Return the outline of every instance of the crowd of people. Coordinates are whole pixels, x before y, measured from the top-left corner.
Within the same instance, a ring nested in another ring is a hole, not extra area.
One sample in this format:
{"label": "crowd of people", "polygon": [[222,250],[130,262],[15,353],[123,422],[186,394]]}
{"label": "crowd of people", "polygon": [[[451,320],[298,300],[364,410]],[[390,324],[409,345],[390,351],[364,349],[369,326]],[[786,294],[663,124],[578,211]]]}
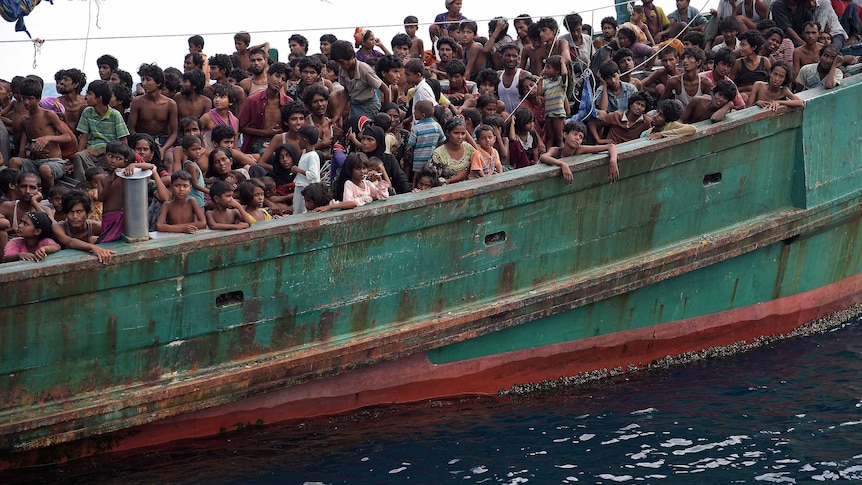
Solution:
{"label": "crowd of people", "polygon": [[409,192],[485,177],[541,163],[558,166],[566,183],[572,183],[572,173],[564,159],[577,154],[608,152],[608,180],[619,177],[616,145],[640,138],[653,139],[694,133],[696,121],[721,121],[731,110],[754,106],[772,110],[803,107],[795,92],[816,87],[832,88],[842,81],[841,66],[860,62],[857,57],[841,54],[841,47],[858,39],[860,25],[857,5],[840,0],[776,0],[765,9],[763,0],[722,0],[708,20],[685,0],[676,0],[677,9],[667,14],[651,0],[624,3],[617,16],[602,19],[596,36],[576,12],[562,17],[562,29],[555,18],[493,18],[487,25],[487,35],[461,12],[462,0],[445,0],[445,9],[430,26],[430,50],[417,35],[420,19],[406,17],[403,31],[386,43],[367,28],[357,28],[351,42],[328,34],[319,37],[319,53],[309,54],[309,40],[298,34],[290,35],[287,62],[276,60],[268,43],[253,45],[248,32],[235,34],[235,53],[205,55],[203,37],[189,37],[182,70],[145,63],[137,68],[138,84],[110,53],[97,58],[100,79],[89,82],[78,68],[62,69],[55,74],[58,98],[42,98],[43,80],[34,74],[0,81],[0,192],[0,247],[4,261],[38,261],[64,247],[91,252],[105,264],[115,252],[99,245],[122,238],[123,231],[123,177],[141,169],[151,171],[149,226],[153,231],[193,233],[201,229],[242,230],[260,221],[314,211],[348,209]]}

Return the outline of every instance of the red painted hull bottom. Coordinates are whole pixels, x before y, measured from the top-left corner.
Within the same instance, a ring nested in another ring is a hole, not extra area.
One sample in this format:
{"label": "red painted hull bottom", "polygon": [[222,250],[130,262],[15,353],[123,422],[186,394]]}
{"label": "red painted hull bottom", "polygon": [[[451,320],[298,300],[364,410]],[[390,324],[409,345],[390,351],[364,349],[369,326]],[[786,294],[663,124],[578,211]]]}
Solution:
{"label": "red painted hull bottom", "polygon": [[828,286],[789,297],[746,307],[650,327],[531,349],[440,365],[431,364],[424,353],[304,384],[191,414],[171,418],[104,436],[58,445],[55,450],[28,451],[0,459],[0,469],[38,464],[47,460],[62,461],[105,452],[107,442],[111,451],[120,451],[162,444],[179,439],[212,436],[224,431],[237,429],[238,424],[268,423],[342,413],[374,405],[412,402],[461,395],[493,394],[514,385],[576,375],[583,372],[645,364],[664,357],[789,332],[813,320],[848,308],[862,301],[862,274]]}

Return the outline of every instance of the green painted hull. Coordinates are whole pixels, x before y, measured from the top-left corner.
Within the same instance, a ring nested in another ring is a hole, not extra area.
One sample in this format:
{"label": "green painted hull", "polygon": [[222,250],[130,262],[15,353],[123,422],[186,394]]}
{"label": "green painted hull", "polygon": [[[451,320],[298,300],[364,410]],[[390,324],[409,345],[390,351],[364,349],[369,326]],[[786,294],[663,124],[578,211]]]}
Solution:
{"label": "green painted hull", "polygon": [[[220,409],[236,410],[237,404],[351,379],[380,366],[402,363],[403,383],[381,386],[379,396],[328,407],[310,391],[302,395],[317,412],[338,411],[378,402],[404,401],[464,392],[489,392],[519,382],[599,367],[606,362],[563,362],[562,352],[532,372],[497,372],[493,378],[468,370],[468,362],[493,361],[503,370],[519,354],[602,339],[617,352],[620,363],[640,364],[651,355],[676,354],[717,342],[679,325],[668,342],[643,336],[677,322],[752,309],[765,302],[782,301],[783,309],[768,316],[794,315],[790,327],[857,301],[852,283],[862,272],[859,247],[862,162],[857,154],[860,83],[852,77],[841,88],[810,98],[804,110],[777,115],[753,109],[731,114],[726,122],[705,126],[686,140],[638,141],[620,147],[621,180],[608,184],[606,157],[581,157],[572,161],[575,184],[564,185],[556,169],[543,166],[508,172],[489,181],[473,181],[347,211],[257,224],[253,230],[167,238],[133,245],[116,244],[116,260],[106,268],[87,255],[65,250],[45,262],[0,265],[0,415],[0,455],[66,444],[65,452],[9,464],[68,458],[87,453],[74,447],[80,440],[190,416],[217,416]],[[415,380],[435,380],[434,372],[451,369],[453,384],[425,392],[410,388],[412,361],[439,365]],[[777,329],[773,326],[727,327],[725,339],[740,340]],[[331,385],[332,392],[358,396],[369,390],[357,382]],[[841,295],[812,303],[801,297],[825,288],[840,288]],[[307,415],[299,405],[284,414],[267,414],[264,422]],[[637,339],[649,352],[625,351]]]}

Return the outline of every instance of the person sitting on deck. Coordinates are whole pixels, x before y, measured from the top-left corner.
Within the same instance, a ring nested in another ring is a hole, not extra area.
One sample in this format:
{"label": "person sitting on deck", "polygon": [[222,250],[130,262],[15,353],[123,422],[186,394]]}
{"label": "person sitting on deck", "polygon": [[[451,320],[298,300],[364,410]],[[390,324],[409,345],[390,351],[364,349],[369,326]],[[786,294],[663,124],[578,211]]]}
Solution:
{"label": "person sitting on deck", "polygon": [[589,121],[588,127],[593,138],[600,144],[622,143],[639,138],[641,134],[651,126],[651,118],[646,114],[652,103],[652,98],[646,92],[637,92],[628,98],[628,109],[609,113],[600,109],[597,113],[595,119]]}
{"label": "person sitting on deck", "polygon": [[668,82],[664,93],[660,99],[668,99],[672,96],[682,103],[683,107],[687,106],[693,97],[710,94],[712,87],[711,81],[707,78],[700,76],[699,72],[705,60],[705,54],[703,50],[697,47],[688,47],[684,49],[683,58],[683,74],[673,77]]}
{"label": "person sitting on deck", "polygon": [[793,72],[788,63],[782,60],[778,60],[772,67],[770,71],[770,77],[768,82],[758,82],[754,85],[746,106],[749,107],[756,104],[762,108],[778,111],[782,106],[791,107],[804,107],[803,101],[793,94],[790,87],[793,82]]}
{"label": "person sitting on deck", "polygon": [[822,87],[826,89],[830,89],[840,84],[843,77],[843,72],[838,69],[841,59],[836,48],[830,44],[826,44],[820,50],[820,59],[818,63],[803,66],[796,77],[796,83],[806,89],[812,89],[818,87]]}
{"label": "person sitting on deck", "polygon": [[619,76],[619,68],[615,62],[611,61],[607,61],[600,66],[598,76],[600,84],[595,93],[598,109],[608,112],[612,112],[624,109],[628,106],[628,97],[637,92],[633,84],[620,81]]}
{"label": "person sitting on deck", "polygon": [[692,99],[682,114],[681,119],[682,123],[694,123],[708,119],[714,122],[722,121],[726,115],[733,107],[733,101],[737,94],[736,86],[730,81],[724,80],[720,80],[713,89],[711,96],[697,96]]}
{"label": "person sitting on deck", "polygon": [[682,112],[682,107],[680,101],[667,99],[659,102],[655,113],[652,120],[652,127],[641,135],[649,139],[658,139],[664,137],[679,135],[691,135],[697,132],[696,127],[679,122]]}
{"label": "person sitting on deck", "polygon": [[659,53],[659,62],[662,67],[653,71],[643,80],[642,85],[645,91],[655,97],[659,98],[663,96],[667,84],[670,79],[683,73],[679,70],[680,58],[680,53],[674,46],[666,45]]}
{"label": "person sitting on deck", "polygon": [[589,146],[581,145],[587,133],[587,127],[580,121],[569,121],[564,128],[563,145],[559,147],[553,147],[539,157],[543,164],[560,166],[565,184],[571,184],[573,180],[573,175],[567,163],[561,160],[575,155],[608,151],[609,161],[608,177],[612,184],[619,176],[619,171],[617,163],[617,150],[614,144],[608,144]]}

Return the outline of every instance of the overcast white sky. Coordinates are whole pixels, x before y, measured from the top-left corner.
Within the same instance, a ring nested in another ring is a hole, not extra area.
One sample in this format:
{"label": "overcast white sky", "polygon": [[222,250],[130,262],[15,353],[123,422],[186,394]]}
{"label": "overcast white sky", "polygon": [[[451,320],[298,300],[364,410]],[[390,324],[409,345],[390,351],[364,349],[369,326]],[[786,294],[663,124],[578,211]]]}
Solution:
{"label": "overcast white sky", "polygon": [[[14,75],[38,74],[51,83],[56,70],[73,67],[84,70],[89,81],[97,78],[96,59],[106,52],[120,59],[120,68],[130,71],[137,82],[136,70],[142,62],[156,62],[162,67],[174,66],[181,68],[189,35],[200,34],[205,38],[205,53],[233,53],[233,33],[244,30],[252,33],[252,43],[267,41],[287,56],[287,38],[293,33],[299,33],[310,39],[311,53],[318,52],[318,38],[324,33],[334,33],[339,39],[352,40],[353,28],[360,26],[371,28],[387,44],[396,33],[403,32],[402,22],[406,15],[416,15],[421,23],[433,21],[435,15],[445,11],[444,0],[380,0],[372,1],[350,0],[260,0],[253,1],[201,0],[54,0],[54,5],[43,0],[25,20],[32,37],[47,40],[34,60],[34,47],[23,32],[14,32],[14,23],[0,22],[0,78],[9,80]],[[612,0],[578,0],[563,2],[559,0],[463,0],[463,14],[478,21],[480,33],[487,36],[487,19],[502,15],[510,19],[521,13],[528,13],[535,19],[542,16],[554,16],[559,22],[564,14],[574,11],[580,12],[586,22],[596,26],[602,17],[612,14]],[[668,13],[675,8],[675,0],[655,0]],[[714,5],[718,0],[693,0],[691,6]],[[428,42],[427,27],[421,27],[419,33]],[[254,10],[243,10],[245,5],[254,6]]]}

